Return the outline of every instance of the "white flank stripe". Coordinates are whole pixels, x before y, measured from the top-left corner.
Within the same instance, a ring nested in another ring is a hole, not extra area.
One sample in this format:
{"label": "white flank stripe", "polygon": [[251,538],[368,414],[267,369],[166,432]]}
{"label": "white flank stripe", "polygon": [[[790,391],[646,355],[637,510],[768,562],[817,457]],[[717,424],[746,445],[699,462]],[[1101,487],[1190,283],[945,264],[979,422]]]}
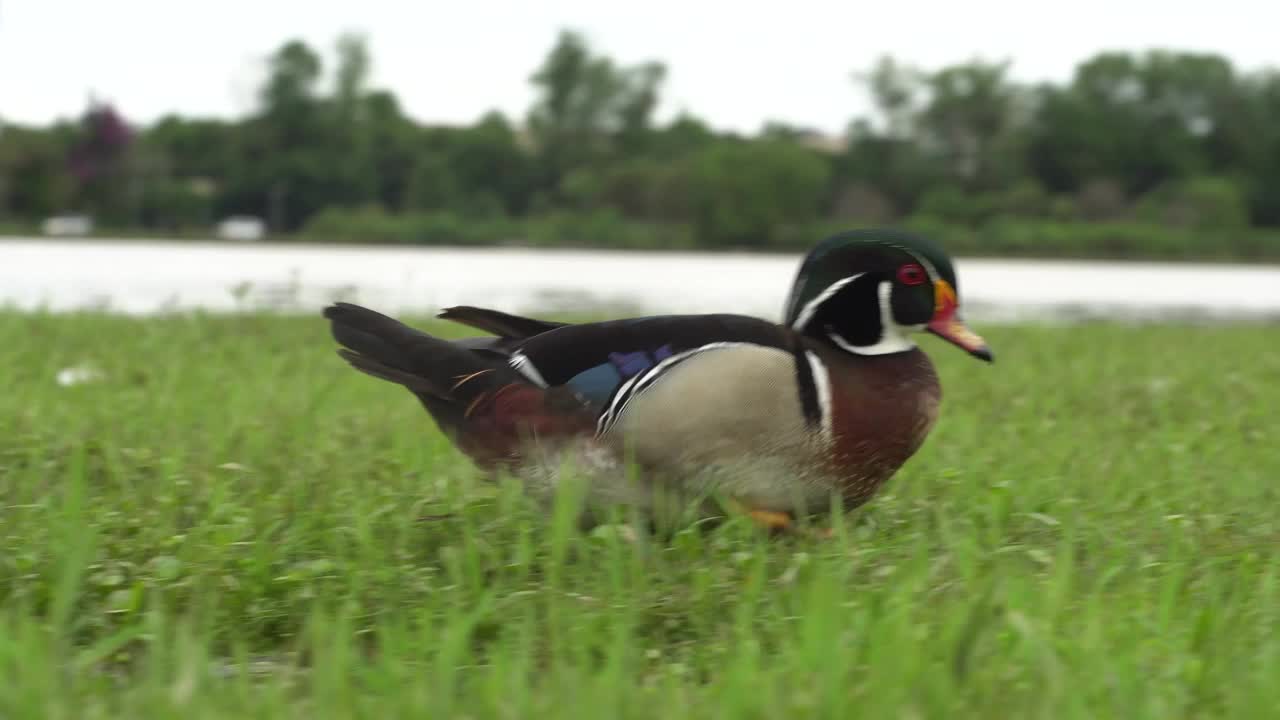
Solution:
{"label": "white flank stripe", "polygon": [[609,405],[602,413],[597,422],[597,435],[603,435],[612,424],[615,415],[621,412],[620,402],[624,407],[633,386],[650,371],[643,371],[629,379],[619,387]]}
{"label": "white flank stripe", "polygon": [[806,351],[805,355],[810,367],[818,397],[818,403],[820,408],[822,433],[829,441],[833,438],[833,416],[830,381],[829,373],[817,355],[811,351]]}
{"label": "white flank stripe", "polygon": [[634,376],[621,386],[615,394],[609,406],[601,415],[597,424],[597,436],[602,436],[608,431],[625,410],[631,400],[653,385],[658,380],[660,375],[675,365],[695,355],[706,351],[729,347],[750,345],[754,343],[736,342],[720,342],[709,344],[671,355],[647,370]]}

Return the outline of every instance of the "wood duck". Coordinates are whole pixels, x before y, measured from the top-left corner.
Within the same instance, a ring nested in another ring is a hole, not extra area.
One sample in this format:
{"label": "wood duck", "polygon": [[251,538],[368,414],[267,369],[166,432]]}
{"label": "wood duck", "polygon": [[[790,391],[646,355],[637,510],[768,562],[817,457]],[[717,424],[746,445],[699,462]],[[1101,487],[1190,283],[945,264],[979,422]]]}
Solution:
{"label": "wood duck", "polygon": [[510,472],[541,497],[551,498],[570,472],[585,482],[584,522],[596,510],[616,503],[646,512],[651,520],[680,511],[684,519],[724,515],[726,504],[773,530],[793,529],[798,517],[821,514],[835,501],[850,509],[862,504],[917,451],[937,419],[941,389],[931,361],[913,342],[912,334],[925,330],[990,363],[993,352],[961,320],[954,267],[945,253],[929,240],[901,230],[877,229],[846,232],[822,241],[805,256],[786,302],[782,324],[735,314],[666,315],[577,324],[549,322],[471,306],[450,307],[438,315],[493,335],[450,341],[436,338],[364,307],[341,302],[324,309],[341,356],[359,371],[408,387],[457,447],[484,470]]}

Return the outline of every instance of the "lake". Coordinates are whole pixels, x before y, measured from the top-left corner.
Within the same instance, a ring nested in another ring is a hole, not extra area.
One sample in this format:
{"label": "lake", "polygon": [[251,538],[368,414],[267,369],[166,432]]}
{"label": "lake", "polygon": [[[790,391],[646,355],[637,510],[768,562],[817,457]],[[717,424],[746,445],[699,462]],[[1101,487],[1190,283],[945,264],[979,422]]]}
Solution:
{"label": "lake", "polygon": [[[770,254],[347,246],[118,240],[57,240],[41,238],[0,238],[0,303],[16,308],[57,310],[100,309],[136,315],[191,309],[226,311],[268,309],[285,312],[313,312],[334,299],[354,300],[391,313],[425,313],[453,304],[477,304],[517,312],[583,311],[611,314],[646,312],[737,312],[777,319],[801,256]],[[978,322],[1093,318],[1238,320],[1280,319],[1280,266],[971,259],[956,259],[962,304],[969,319]]]}

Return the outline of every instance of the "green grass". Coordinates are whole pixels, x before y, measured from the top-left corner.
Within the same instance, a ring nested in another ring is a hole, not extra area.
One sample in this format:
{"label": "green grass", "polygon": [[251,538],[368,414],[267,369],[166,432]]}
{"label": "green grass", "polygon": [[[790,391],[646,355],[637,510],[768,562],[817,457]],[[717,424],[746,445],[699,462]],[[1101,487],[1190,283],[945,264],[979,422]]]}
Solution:
{"label": "green grass", "polygon": [[[1275,329],[1166,327],[984,328],[999,362],[987,367],[930,338],[922,341],[938,363],[946,392],[941,420],[925,447],[872,504],[837,523],[835,540],[766,539],[741,522],[651,545],[632,543],[615,527],[580,536],[562,514],[546,518],[512,490],[480,484],[407,392],[352,372],[338,358],[319,318],[189,317],[160,319],[0,314],[0,363],[7,373],[0,422],[0,718],[185,717],[735,717],[1274,717],[1280,714],[1280,456],[1275,437],[1280,370]],[[58,369],[95,364],[103,378],[68,388],[54,382]],[[447,512],[458,517],[424,522],[420,516]]]}

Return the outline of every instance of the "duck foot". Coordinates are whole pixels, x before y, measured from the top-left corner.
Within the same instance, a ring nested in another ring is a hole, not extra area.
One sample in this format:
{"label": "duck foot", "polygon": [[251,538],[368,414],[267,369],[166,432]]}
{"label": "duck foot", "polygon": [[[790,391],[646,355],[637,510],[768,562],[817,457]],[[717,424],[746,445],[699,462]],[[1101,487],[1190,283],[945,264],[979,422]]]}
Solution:
{"label": "duck foot", "polygon": [[794,530],[795,524],[790,513],[767,510],[748,510],[747,515],[759,526],[772,532],[788,532]]}
{"label": "duck foot", "polygon": [[767,530],[774,535],[788,534],[801,536],[819,540],[829,540],[835,537],[834,529],[830,527],[801,526],[796,523],[791,513],[758,509],[747,511],[747,515],[759,526]]}

